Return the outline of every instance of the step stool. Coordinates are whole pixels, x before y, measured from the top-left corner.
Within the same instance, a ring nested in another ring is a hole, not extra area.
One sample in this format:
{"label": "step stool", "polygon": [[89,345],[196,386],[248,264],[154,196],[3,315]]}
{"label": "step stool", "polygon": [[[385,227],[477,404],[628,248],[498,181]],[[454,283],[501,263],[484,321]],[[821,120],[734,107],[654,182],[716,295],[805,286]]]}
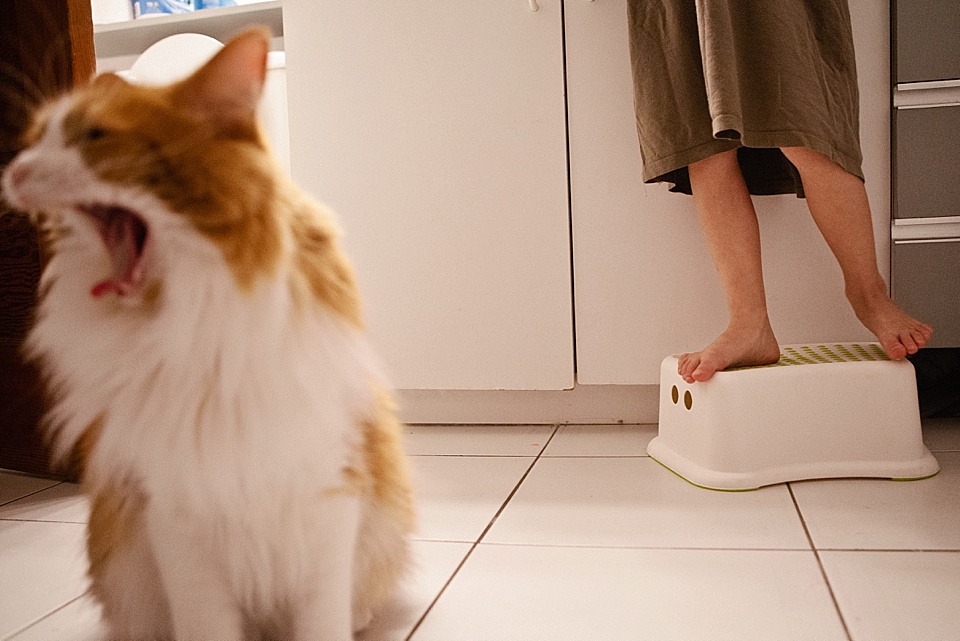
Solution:
{"label": "step stool", "polygon": [[832,343],[782,346],[780,360],[772,365],[731,369],[718,372],[708,381],[688,384],[677,374],[678,356],[668,357],[662,361],[658,436],[649,443],[647,451],[651,457],[694,485],[716,490],[749,490],[772,484],[798,480],[845,477],[874,477],[911,480],[934,476],[940,467],[923,443],[914,370],[909,360],[892,361],[877,343]]}

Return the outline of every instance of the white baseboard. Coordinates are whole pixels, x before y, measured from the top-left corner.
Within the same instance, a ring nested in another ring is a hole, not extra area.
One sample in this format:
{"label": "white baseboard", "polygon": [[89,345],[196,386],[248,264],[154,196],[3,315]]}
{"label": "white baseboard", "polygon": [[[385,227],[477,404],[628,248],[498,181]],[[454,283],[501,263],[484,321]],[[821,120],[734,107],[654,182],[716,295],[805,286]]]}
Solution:
{"label": "white baseboard", "polygon": [[609,424],[624,423],[637,424],[658,422],[659,385],[622,386],[606,385],[585,386],[577,385],[570,391],[397,390],[401,419],[406,423],[429,424]]}

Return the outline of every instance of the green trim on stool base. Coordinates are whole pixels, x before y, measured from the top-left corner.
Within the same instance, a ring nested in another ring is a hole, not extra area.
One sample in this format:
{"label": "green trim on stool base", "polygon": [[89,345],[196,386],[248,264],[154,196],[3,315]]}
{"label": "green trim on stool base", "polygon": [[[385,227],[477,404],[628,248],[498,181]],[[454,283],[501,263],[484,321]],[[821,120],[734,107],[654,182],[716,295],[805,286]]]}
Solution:
{"label": "green trim on stool base", "polygon": [[794,482],[841,480],[887,480],[904,483],[924,480],[932,478],[940,473],[940,469],[933,473],[925,476],[900,478],[896,477],[870,476],[847,476],[800,478],[772,483],[763,486],[744,488],[718,488],[699,484],[689,479],[648,453],[648,457],[676,476],[693,486],[703,489],[720,492],[739,493],[756,491],[763,487],[767,487]]}
{"label": "green trim on stool base", "polygon": [[924,480],[931,478],[938,475],[940,472],[940,468],[937,471],[925,476],[900,478],[896,477],[891,477],[890,480],[897,482],[908,482]]}
{"label": "green trim on stool base", "polygon": [[703,489],[720,492],[736,493],[751,492],[759,490],[761,487],[741,488],[717,488],[698,484],[685,477],[676,471],[654,457],[648,454],[649,457],[664,468],[691,485]]}

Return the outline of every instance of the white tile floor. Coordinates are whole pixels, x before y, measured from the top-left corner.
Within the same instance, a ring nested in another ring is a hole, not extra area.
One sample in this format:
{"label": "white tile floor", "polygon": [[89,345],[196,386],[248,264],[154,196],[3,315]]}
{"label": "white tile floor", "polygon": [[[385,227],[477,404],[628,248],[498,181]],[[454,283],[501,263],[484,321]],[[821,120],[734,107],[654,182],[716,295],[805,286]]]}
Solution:
{"label": "white tile floor", "polygon": [[[715,493],[688,485],[643,454],[656,426],[410,427],[407,444],[416,474],[421,523],[414,547],[417,564],[393,606],[361,636],[362,640],[465,641],[471,640],[670,641],[947,641],[960,639],[960,420],[926,422],[925,439],[943,468],[936,478],[910,483],[873,480],[841,480],[792,483],[748,493]],[[97,609],[86,600],[82,546],[86,504],[74,486],[0,472],[0,641],[101,641]]]}

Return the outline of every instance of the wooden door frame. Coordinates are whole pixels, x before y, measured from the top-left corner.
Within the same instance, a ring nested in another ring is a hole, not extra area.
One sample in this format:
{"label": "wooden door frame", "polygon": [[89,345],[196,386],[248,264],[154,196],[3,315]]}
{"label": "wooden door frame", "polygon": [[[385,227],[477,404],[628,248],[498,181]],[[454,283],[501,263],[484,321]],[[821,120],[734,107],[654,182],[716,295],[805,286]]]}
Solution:
{"label": "wooden door frame", "polygon": [[[0,153],[0,171],[11,160],[21,146],[20,135],[28,120],[29,104],[38,100],[37,92],[52,97],[88,80],[93,75],[96,65],[90,0],[0,0]],[[38,429],[43,410],[42,382],[36,368],[24,362],[20,354],[20,345],[33,316],[37,286],[42,265],[42,254],[35,229],[23,216],[10,212],[0,199],[0,468],[50,476],[70,476],[69,472],[51,470],[49,449]]]}

